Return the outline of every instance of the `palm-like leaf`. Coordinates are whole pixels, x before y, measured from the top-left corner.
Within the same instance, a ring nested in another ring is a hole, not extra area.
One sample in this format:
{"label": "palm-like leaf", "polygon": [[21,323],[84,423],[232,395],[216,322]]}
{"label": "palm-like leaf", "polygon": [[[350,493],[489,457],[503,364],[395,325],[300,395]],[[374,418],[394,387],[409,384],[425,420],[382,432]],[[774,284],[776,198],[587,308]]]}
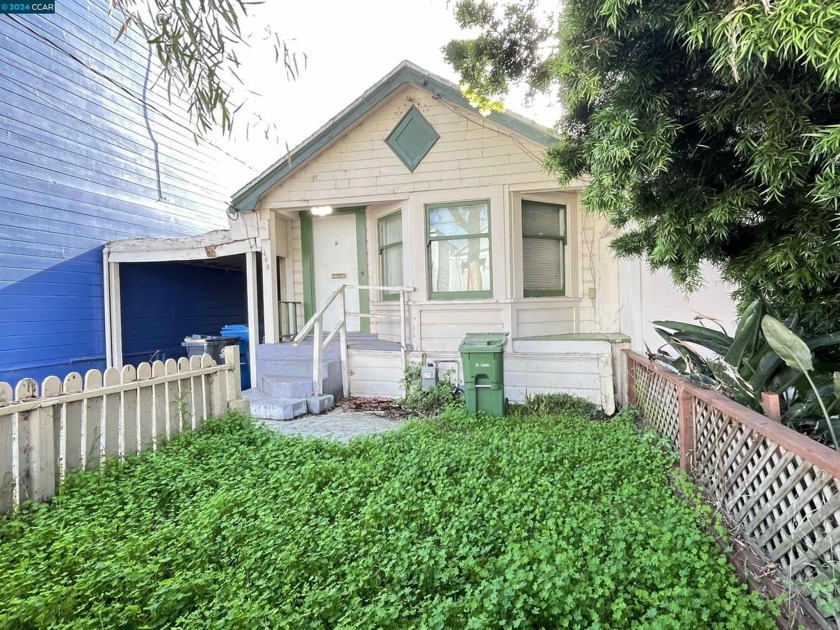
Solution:
{"label": "palm-like leaf", "polygon": [[[759,337],[762,318],[764,314],[764,302],[758,298],[746,308],[740,319],[732,342],[724,356],[724,360],[730,365],[739,368],[754,353]],[[743,376],[749,378],[751,374]]]}
{"label": "palm-like leaf", "polygon": [[761,325],[764,335],[770,345],[788,366],[798,369],[804,373],[813,370],[813,362],[810,349],[806,343],[789,329],[779,320],[769,315],[765,315]]}
{"label": "palm-like leaf", "polygon": [[727,353],[733,342],[733,338],[722,332],[696,325],[682,322],[668,321],[653,321],[654,326],[658,328],[671,330],[670,336],[686,343],[694,343],[700,346],[707,348],[716,354],[723,356]]}

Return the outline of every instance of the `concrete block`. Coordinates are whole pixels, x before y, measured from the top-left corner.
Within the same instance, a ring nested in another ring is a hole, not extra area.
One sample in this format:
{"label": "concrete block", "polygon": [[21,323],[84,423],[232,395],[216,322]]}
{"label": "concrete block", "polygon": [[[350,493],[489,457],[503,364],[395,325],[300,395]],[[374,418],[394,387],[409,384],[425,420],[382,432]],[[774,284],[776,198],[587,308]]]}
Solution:
{"label": "concrete block", "polygon": [[325,394],[327,395],[315,396],[311,396],[306,399],[307,407],[310,414],[317,415],[328,411],[334,407],[334,399],[333,395]]}
{"label": "concrete block", "polygon": [[261,379],[260,387],[269,397],[286,399],[291,398],[304,398],[313,393],[313,382],[310,378],[290,376],[263,376]]}
{"label": "concrete block", "polygon": [[251,405],[249,399],[244,399],[233,400],[228,402],[228,411],[236,411],[241,413],[245,415],[251,415]]}
{"label": "concrete block", "polygon": [[279,420],[290,420],[307,413],[307,403],[305,399],[293,400],[295,399],[289,399],[260,398],[252,401],[251,408],[253,417],[262,419]]}

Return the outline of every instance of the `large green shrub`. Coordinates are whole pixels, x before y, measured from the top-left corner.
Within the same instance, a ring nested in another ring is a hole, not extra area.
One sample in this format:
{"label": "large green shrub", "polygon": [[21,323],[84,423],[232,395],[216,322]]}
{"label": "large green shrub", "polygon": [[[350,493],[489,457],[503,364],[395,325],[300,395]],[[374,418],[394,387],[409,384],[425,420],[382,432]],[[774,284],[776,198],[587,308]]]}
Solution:
{"label": "large green shrub", "polygon": [[782,313],[799,312],[811,332],[824,333],[840,329],[840,248],[838,244],[838,200],[840,196],[840,3],[830,0],[572,0],[560,3],[561,15],[551,21],[542,14],[540,3],[458,0],[456,15],[462,27],[474,29],[472,38],[450,42],[444,52],[461,76],[466,93],[483,106],[504,94],[512,82],[523,81],[534,89],[558,93],[559,143],[548,151],[544,164],[563,181],[589,176],[582,203],[589,209],[605,215],[622,234],[613,243],[619,255],[645,257],[654,268],[668,268],[677,282],[692,288],[700,282],[699,262],[710,261],[734,284],[744,304],[763,295]]}
{"label": "large green shrub", "polygon": [[205,430],[178,438],[157,455],[144,455],[98,472],[72,475],[53,504],[30,508],[14,518],[0,520],[0,628],[20,630],[35,628],[455,628],[775,628],[756,595],[748,594],[706,530],[709,516],[675,496],[671,484],[672,463],[668,455],[641,439],[631,419],[624,415],[609,423],[594,423],[579,416],[513,419],[472,418],[462,411],[448,411],[438,420],[411,423],[400,431],[343,445],[322,440],[280,437],[238,416],[209,424]]}

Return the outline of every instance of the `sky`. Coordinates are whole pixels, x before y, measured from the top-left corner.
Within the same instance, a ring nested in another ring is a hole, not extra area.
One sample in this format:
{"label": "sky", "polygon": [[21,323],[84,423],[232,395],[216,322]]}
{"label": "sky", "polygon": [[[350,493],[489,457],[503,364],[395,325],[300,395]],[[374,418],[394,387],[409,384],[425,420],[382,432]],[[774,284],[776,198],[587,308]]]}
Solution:
{"label": "sky", "polygon": [[[255,8],[243,31],[250,34],[251,49],[243,52],[240,76],[248,90],[259,93],[250,96],[239,117],[240,128],[229,143],[229,151],[259,172],[286,154],[286,145],[292,149],[322,126],[405,59],[456,84],[459,78],[444,60],[441,48],[452,39],[466,36],[454,22],[454,3],[443,0],[313,0],[289,3],[268,0]],[[558,105],[548,97],[537,98],[531,106],[525,105],[524,90],[520,90],[505,101],[509,109],[551,128],[558,117]],[[273,49],[262,33],[266,23],[298,52],[300,63],[306,53],[306,66],[295,81],[287,79],[282,60],[275,65]],[[544,5],[550,9],[557,0],[545,0]],[[247,136],[244,132],[246,122],[253,124]],[[270,140],[264,138],[265,128],[271,128]],[[245,182],[233,182],[234,190]]]}

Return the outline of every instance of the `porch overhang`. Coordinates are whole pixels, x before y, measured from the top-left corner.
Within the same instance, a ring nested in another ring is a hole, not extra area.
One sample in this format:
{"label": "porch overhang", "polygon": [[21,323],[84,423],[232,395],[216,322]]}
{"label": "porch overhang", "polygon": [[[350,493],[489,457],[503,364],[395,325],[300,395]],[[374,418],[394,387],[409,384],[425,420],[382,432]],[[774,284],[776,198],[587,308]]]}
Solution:
{"label": "porch overhang", "polygon": [[[243,257],[246,274],[247,323],[250,331],[259,331],[257,256],[261,249],[261,244],[256,237],[235,238],[230,229],[221,229],[193,236],[177,238],[143,238],[119,240],[106,243],[103,249],[103,286],[106,362],[109,367],[122,367],[123,357],[123,331],[122,322],[120,264],[132,263],[203,263],[207,265],[226,264],[225,258],[236,256]],[[258,343],[258,334],[250,334],[249,340],[251,356],[255,356]],[[250,366],[252,383],[256,381],[255,361]]]}
{"label": "porch overhang", "polygon": [[242,254],[260,249],[256,239],[233,239],[230,230],[217,230],[198,235],[180,238],[142,238],[112,241],[105,245],[103,253],[106,263],[143,262],[170,262],[212,260],[221,257]]}

